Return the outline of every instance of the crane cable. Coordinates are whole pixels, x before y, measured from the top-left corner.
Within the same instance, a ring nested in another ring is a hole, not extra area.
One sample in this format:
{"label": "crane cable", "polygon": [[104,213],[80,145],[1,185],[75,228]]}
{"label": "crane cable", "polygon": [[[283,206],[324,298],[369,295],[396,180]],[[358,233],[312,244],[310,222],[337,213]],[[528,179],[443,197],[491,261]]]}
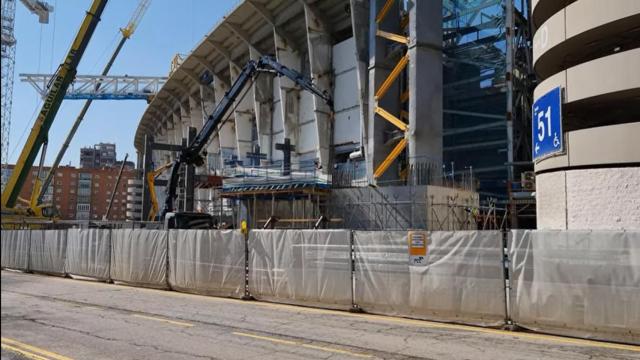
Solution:
{"label": "crane cable", "polygon": [[[49,71],[51,72],[53,69],[54,51],[55,45],[56,27],[57,11],[54,11],[52,35],[51,46],[50,58],[50,62]],[[54,9],[57,8],[57,0],[55,0],[54,3]]]}

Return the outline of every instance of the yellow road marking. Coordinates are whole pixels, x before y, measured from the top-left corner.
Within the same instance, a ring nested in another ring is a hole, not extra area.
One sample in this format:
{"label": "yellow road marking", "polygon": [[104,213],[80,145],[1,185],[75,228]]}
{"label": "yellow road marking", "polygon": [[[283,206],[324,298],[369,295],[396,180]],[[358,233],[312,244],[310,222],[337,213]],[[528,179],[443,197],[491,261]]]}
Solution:
{"label": "yellow road marking", "polygon": [[1,344],[1,348],[12,352],[20,354],[25,357],[29,359],[36,360],[50,360],[50,359],[34,354],[6,344]]}
{"label": "yellow road marking", "polygon": [[342,316],[359,318],[379,322],[390,322],[416,326],[426,328],[438,328],[469,331],[495,335],[547,341],[595,347],[607,348],[640,352],[640,346],[621,344],[583,339],[569,338],[560,336],[544,334],[538,334],[505,330],[478,327],[467,325],[433,322],[434,321],[412,319],[393,317],[381,315],[359,313],[352,313],[335,310],[312,308],[292,305],[263,302],[255,302],[247,303],[241,300],[229,299],[222,299],[242,304],[248,304],[268,307],[276,309]]}
{"label": "yellow road marking", "polygon": [[8,350],[13,349],[24,355],[33,359],[58,360],[72,360],[71,358],[58,354],[27,344],[18,341],[13,339],[2,337],[1,339],[2,347]]}
{"label": "yellow road marking", "polygon": [[234,335],[236,335],[253,338],[263,340],[289,345],[298,345],[298,343],[297,342],[285,340],[269,337],[246,333],[240,332],[233,332]]}
{"label": "yellow road marking", "polygon": [[233,332],[234,335],[248,337],[287,345],[298,346],[318,350],[329,352],[338,353],[355,357],[372,358],[373,356],[367,354],[351,352],[352,351],[343,350],[335,348],[321,346],[308,344],[303,343],[294,341],[284,340],[276,338],[240,332]]}
{"label": "yellow road marking", "polygon": [[374,356],[370,355],[361,353],[356,353],[344,350],[319,346],[308,344],[302,344],[301,346],[305,347],[306,348],[316,349],[325,351],[337,353],[344,354],[357,357],[371,358]]}
{"label": "yellow road marking", "polygon": [[161,318],[154,317],[137,314],[132,315],[132,316],[145,319],[168,323],[180,326],[187,327],[193,327],[194,325],[189,323]]}
{"label": "yellow road marking", "polygon": [[[582,339],[571,338],[554,335],[529,333],[477,327],[466,325],[434,322],[426,320],[422,320],[392,317],[382,315],[350,313],[343,311],[326,309],[312,308],[301,306],[263,302],[258,301],[248,302],[237,299],[216,297],[146,288],[135,288],[131,287],[130,290],[141,292],[151,292],[155,294],[161,292],[165,295],[179,297],[197,299],[208,301],[231,303],[239,305],[256,306],[260,306],[289,311],[332,315],[348,317],[352,317],[379,322],[406,324],[426,328],[438,328],[460,330],[526,339],[593,347],[640,352],[640,346],[622,344]],[[47,278],[50,279],[60,281],[72,282],[74,280],[54,277]],[[112,286],[112,285],[104,283],[97,283],[94,285]],[[28,274],[17,274],[23,276],[35,276]]]}

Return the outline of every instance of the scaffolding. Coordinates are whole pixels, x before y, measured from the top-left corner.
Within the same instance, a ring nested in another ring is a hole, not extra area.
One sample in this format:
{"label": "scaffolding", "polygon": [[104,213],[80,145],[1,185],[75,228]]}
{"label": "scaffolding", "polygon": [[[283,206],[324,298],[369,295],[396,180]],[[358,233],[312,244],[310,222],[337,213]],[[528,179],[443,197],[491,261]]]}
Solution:
{"label": "scaffolding", "polygon": [[444,155],[445,163],[472,167],[479,184],[479,190],[484,199],[496,199],[499,205],[509,207],[511,227],[516,227],[519,221],[518,215],[526,211],[530,217],[533,199],[515,201],[511,194],[517,193],[523,196],[519,181],[521,172],[532,169],[530,135],[532,92],[536,82],[532,67],[530,27],[528,23],[529,0],[445,0],[443,4],[444,102]]}

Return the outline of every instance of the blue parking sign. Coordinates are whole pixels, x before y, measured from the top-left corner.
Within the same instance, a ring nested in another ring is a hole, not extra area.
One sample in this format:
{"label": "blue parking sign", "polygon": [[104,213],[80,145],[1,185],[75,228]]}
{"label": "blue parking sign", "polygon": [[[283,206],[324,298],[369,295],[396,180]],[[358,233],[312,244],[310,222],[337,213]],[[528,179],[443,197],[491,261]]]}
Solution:
{"label": "blue parking sign", "polygon": [[561,87],[556,87],[541,97],[537,99],[533,105],[532,131],[533,157],[534,160],[563,151],[562,114],[562,104]]}

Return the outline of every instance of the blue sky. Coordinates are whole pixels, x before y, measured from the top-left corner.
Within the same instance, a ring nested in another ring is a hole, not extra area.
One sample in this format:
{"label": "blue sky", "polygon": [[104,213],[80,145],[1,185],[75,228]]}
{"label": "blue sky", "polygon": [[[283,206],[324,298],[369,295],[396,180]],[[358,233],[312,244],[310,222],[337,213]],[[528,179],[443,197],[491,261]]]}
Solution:
{"label": "blue sky", "polygon": [[[111,70],[110,75],[134,75],[167,76],[171,60],[176,53],[187,53],[237,4],[238,0],[152,0],[151,4],[134,35],[128,40]],[[84,16],[85,12],[90,6],[92,0],[47,0],[55,9],[51,15],[49,24],[40,25],[36,16],[32,14],[18,1],[16,6],[15,35],[17,39],[10,147],[10,163],[15,163],[32,125],[41,101],[34,88],[18,79],[20,73],[52,73],[63,60]],[[80,147],[102,142],[116,142],[119,160],[128,152],[130,159],[135,161],[136,157],[133,139],[138,122],[146,107],[144,100],[94,101],[67,152],[62,163],[78,166]],[[137,4],[138,0],[110,0],[79,66],[78,74],[94,75],[100,73],[120,38],[119,28],[126,26]],[[52,163],[84,101],[80,100],[64,100],[50,131],[46,163]]]}

